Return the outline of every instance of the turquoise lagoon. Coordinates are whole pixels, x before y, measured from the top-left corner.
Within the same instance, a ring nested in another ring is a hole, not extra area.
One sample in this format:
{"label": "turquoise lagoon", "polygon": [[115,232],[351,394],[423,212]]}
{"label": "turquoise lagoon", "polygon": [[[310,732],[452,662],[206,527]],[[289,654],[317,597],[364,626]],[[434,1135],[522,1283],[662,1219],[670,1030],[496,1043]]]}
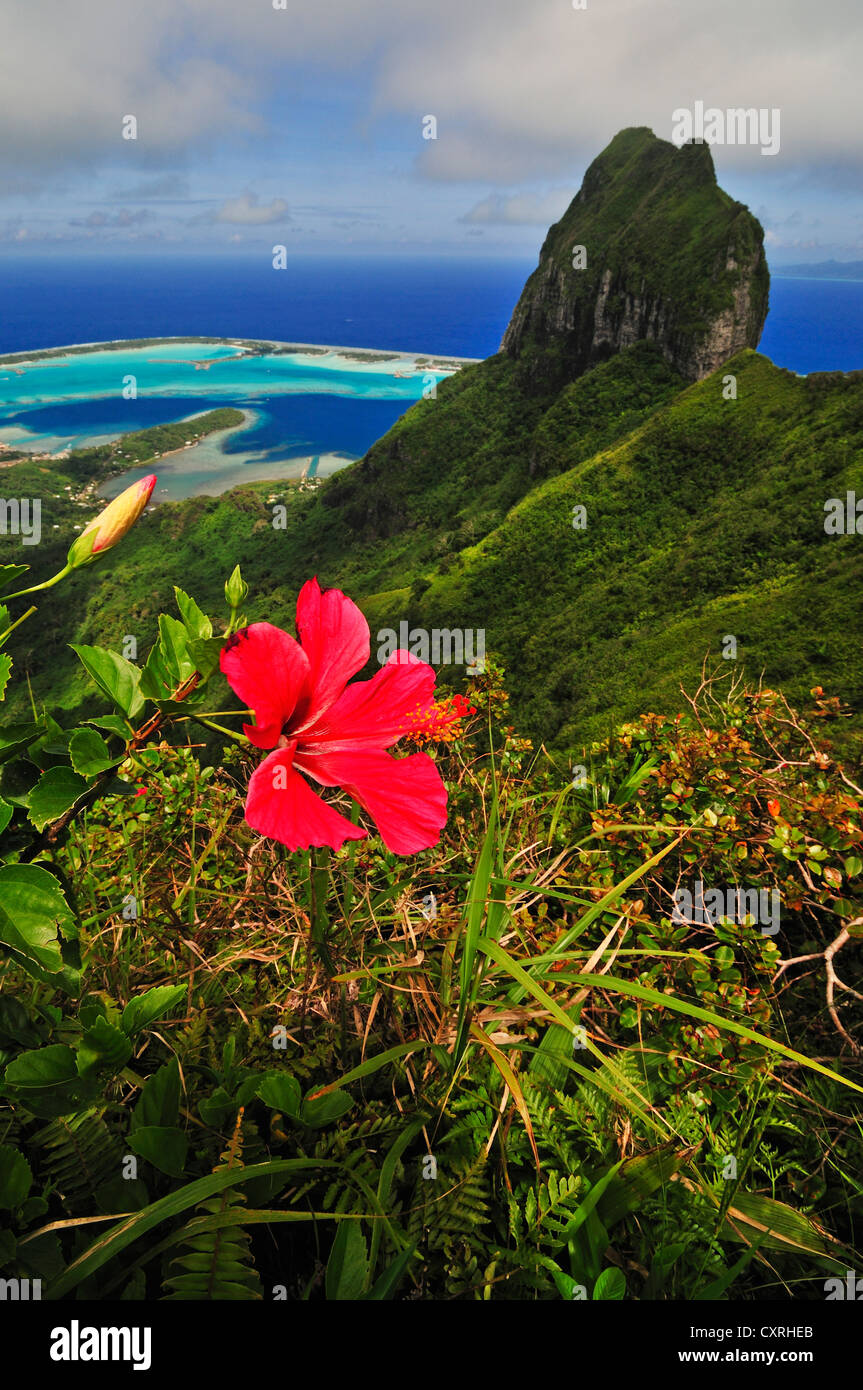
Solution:
{"label": "turquoise lagoon", "polygon": [[[117,438],[121,434],[230,405],[245,410],[244,425],[218,433],[157,463],[159,482],[153,501],[175,500],[200,493],[214,495],[245,481],[325,476],[362,455],[402,413],[459,365],[462,359],[418,359],[415,354],[312,347],[280,352],[276,343],[253,354],[238,343],[174,340],[140,347],[97,345],[85,352],[62,352],[45,359],[0,361],[0,443],[30,451],[60,455],[67,449]],[[142,472],[136,468],[104,485],[103,494],[110,497]]]}

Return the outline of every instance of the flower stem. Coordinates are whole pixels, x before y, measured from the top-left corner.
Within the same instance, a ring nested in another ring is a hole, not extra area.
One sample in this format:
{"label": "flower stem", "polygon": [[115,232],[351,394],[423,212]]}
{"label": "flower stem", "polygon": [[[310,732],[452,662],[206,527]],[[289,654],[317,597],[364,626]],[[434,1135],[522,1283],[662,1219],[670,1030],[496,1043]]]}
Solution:
{"label": "flower stem", "polygon": [[12,624],[0,635],[0,645],[4,642],[15,629],[30,616],[38,610],[34,604],[27,610]]}
{"label": "flower stem", "polygon": [[52,587],[72,571],[73,567],[67,564],[63,569],[51,578],[39,584],[3,597],[5,602],[18,597],[44,590]]}
{"label": "flower stem", "polygon": [[330,923],[326,905],[329,871],[329,848],[310,850],[309,869],[311,941],[328,975],[332,976],[335,972],[335,967],[329,950],[328,937]]}
{"label": "flower stem", "polygon": [[190,715],[184,717],[207,727],[235,741],[244,746],[251,746],[249,741],[245,735],[238,734],[208,718],[202,715]]}

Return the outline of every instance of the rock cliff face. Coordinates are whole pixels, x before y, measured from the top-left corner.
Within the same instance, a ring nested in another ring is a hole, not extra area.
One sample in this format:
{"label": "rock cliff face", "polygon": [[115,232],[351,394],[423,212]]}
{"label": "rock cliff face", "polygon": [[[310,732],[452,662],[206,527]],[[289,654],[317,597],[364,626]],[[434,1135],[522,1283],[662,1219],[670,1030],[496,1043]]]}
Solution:
{"label": "rock cliff face", "polygon": [[600,360],[643,339],[656,344],[670,365],[690,381],[705,377],[743,347],[757,347],[767,312],[769,277],[763,250],[763,229],[754,217],[718,187],[708,145],[690,145],[679,149],[642,128],[622,130],[588,169],[582,187],[562,219],[548,233],[537,268],[526,284],[503,339],[500,350],[521,361],[531,377],[572,379]]}

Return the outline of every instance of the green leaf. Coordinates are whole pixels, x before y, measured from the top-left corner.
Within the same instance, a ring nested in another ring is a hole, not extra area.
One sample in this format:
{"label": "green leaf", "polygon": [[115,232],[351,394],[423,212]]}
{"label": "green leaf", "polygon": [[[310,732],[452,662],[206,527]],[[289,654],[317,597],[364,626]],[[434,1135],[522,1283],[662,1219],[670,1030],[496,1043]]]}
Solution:
{"label": "green leaf", "polygon": [[68,935],[75,933],[74,916],[54,875],[37,865],[16,864],[0,867],[0,940],[50,973],[60,972],[64,965],[58,933],[58,927]]}
{"label": "green leaf", "polygon": [[159,701],[167,700],[180,684],[190,677],[196,668],[189,652],[190,638],[186,628],[182,623],[168,615],[162,614],[159,619],[159,640],[150,651],[141,677],[141,691],[150,698]]}
{"label": "green leaf", "polygon": [[844,866],[846,874],[849,878],[858,876],[863,870],[863,860],[859,857],[855,855],[850,855],[844,859]]}
{"label": "green leaf", "polygon": [[130,1124],[130,1132],[149,1127],[168,1128],[176,1127],[180,1109],[180,1081],[178,1061],[175,1057],[158,1069],[145,1083],[140,1097],[132,1113]]}
{"label": "green leaf", "polygon": [[6,687],[12,668],[12,658],[7,654],[0,654],[0,701],[4,700]]}
{"label": "green leaf", "polygon": [[91,728],[80,728],[73,733],[68,749],[74,771],[85,777],[93,777],[122,761],[121,757],[113,756],[101,735]]}
{"label": "green leaf", "polygon": [[30,761],[22,757],[4,763],[0,772],[0,790],[4,799],[10,804],[26,809],[33,789],[40,776],[39,769]]}
{"label": "green leaf", "polygon": [[594,1301],[619,1301],[625,1299],[626,1289],[626,1282],[624,1274],[619,1268],[612,1266],[602,1271],[595,1283],[592,1296]]}
{"label": "green leaf", "polygon": [[160,645],[170,669],[176,676],[178,683],[188,678],[193,672],[195,668],[188,651],[189,635],[184,624],[167,614],[161,614],[159,619]]}
{"label": "green leaf", "polygon": [[257,1096],[272,1109],[286,1114],[293,1118],[299,1118],[302,1096],[301,1087],[294,1077],[286,1074],[269,1073],[260,1083],[256,1091]]}
{"label": "green leaf", "polygon": [[131,1037],[150,1025],[159,1018],[171,1012],[185,997],[187,988],[183,985],[156,987],[129,1001],[123,1011],[121,1025],[124,1032]]}
{"label": "green leaf", "polygon": [[[529,1065],[530,1074],[544,1080],[555,1089],[563,1089],[569,1070],[565,1064],[572,1055],[573,1047],[573,1028],[566,1028],[553,1022],[546,1030]],[[573,1008],[573,1024],[577,1021],[580,1014],[580,1005]]]}
{"label": "green leaf", "polygon": [[28,818],[40,833],[48,824],[58,819],[69,810],[87,789],[87,782],[70,768],[60,764],[44,772],[30,793],[28,807]]}
{"label": "green leaf", "polygon": [[300,1114],[303,1123],[312,1128],[320,1128],[338,1119],[350,1110],[354,1103],[350,1095],[342,1090],[335,1090],[303,1101]]}
{"label": "green leaf", "polygon": [[7,1066],[4,1077],[4,1084],[18,1089],[46,1089],[78,1079],[75,1053],[69,1046],[56,1044],[22,1053]]}
{"label": "green leaf", "polygon": [[130,729],[129,724],[122,716],[114,715],[86,719],[85,723],[118,735],[125,741],[129,739]]}
{"label": "green leaf", "polygon": [[456,1034],[453,1050],[453,1063],[459,1062],[466,1046],[471,1012],[476,998],[480,973],[477,968],[478,945],[486,912],[486,902],[490,886],[495,850],[500,835],[497,792],[494,786],[484,842],[469,887],[464,911],[465,919],[464,939],[461,946],[459,1007],[456,1023]]}
{"label": "green leaf", "polygon": [[34,722],[8,725],[0,731],[0,763],[5,763],[43,736],[45,732],[45,723],[41,720]]}
{"label": "green leaf", "polygon": [[91,677],[115,707],[130,719],[134,719],[144,707],[144,700],[139,690],[141,675],[139,670],[119,654],[100,647],[70,644]]}
{"label": "green leaf", "polygon": [[400,1253],[382,1273],[367,1294],[362,1296],[366,1301],[382,1301],[390,1299],[401,1281],[411,1260],[415,1256],[416,1248],[413,1244]]}
{"label": "green leaf", "polygon": [[0,994],[0,1039],[16,1043],[26,1048],[38,1047],[41,1043],[41,1038],[32,1023],[28,1011],[19,1000],[10,994]]}
{"label": "green leaf", "polygon": [[129,1060],[132,1052],[132,1045],[128,1036],[118,1028],[114,1027],[103,1017],[98,1017],[93,1024],[83,1035],[77,1047],[79,1075],[84,1076],[100,1068],[106,1068],[114,1072],[121,1070]]}
{"label": "green leaf", "polygon": [[205,1124],[215,1129],[221,1129],[237,1116],[238,1102],[222,1087],[218,1087],[212,1096],[203,1098],[198,1105],[198,1111]]}
{"label": "green leaf", "polygon": [[49,1046],[20,1054],[6,1069],[2,1089],[4,1094],[14,1102],[20,1103],[37,1115],[49,1118],[71,1113],[84,1107],[96,1094],[92,1084],[78,1074],[75,1053],[72,1048],[58,1044]]}
{"label": "green leaf", "polygon": [[176,1177],[183,1176],[188,1147],[188,1141],[184,1133],[176,1127],[154,1126],[147,1126],[136,1129],[128,1138],[128,1142],[133,1152],[167,1175]]}
{"label": "green leaf", "polygon": [[345,1219],[339,1223],[327,1265],[325,1283],[327,1300],[346,1301],[359,1299],[366,1292],[369,1276],[368,1252],[366,1240],[358,1221]]}
{"label": "green leaf", "polygon": [[196,669],[206,678],[215,670],[218,665],[220,655],[224,645],[224,637],[217,636],[205,639],[194,639],[189,641],[189,654],[194,663]]}
{"label": "green leaf", "polygon": [[190,638],[212,638],[213,631],[212,622],[201,610],[195,601],[176,585],[174,591],[178,607],[185,627]]}
{"label": "green leaf", "polygon": [[7,588],[22,575],[30,569],[30,565],[6,564],[0,566],[0,590]]}
{"label": "green leaf", "polygon": [[784,1203],[771,1198],[738,1190],[732,1200],[726,1213],[726,1227],[719,1233],[726,1239],[750,1241],[755,1231],[760,1237],[760,1246],[765,1249],[793,1250],[832,1259],[839,1259],[843,1248],[812,1219]]}
{"label": "green leaf", "polygon": [[9,1145],[0,1144],[0,1209],[11,1210],[17,1208],[25,1201],[32,1185],[32,1173],[25,1157],[16,1149]]}
{"label": "green leaf", "polygon": [[174,683],[161,649],[160,644],[156,643],[151,649],[141,673],[140,682],[141,693],[147,698],[156,701],[162,701],[167,700],[174,688]]}
{"label": "green leaf", "polygon": [[5,830],[13,814],[14,808],[0,797],[0,835]]}

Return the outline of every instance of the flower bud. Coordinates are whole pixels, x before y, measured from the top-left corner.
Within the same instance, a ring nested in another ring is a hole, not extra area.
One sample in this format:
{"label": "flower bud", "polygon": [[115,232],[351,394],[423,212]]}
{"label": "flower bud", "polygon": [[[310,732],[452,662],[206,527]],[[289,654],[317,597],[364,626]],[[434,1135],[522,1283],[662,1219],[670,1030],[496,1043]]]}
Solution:
{"label": "flower bud", "polygon": [[67,566],[73,569],[93,561],[99,554],[115,545],[133,526],[147,505],[156,482],[156,475],[151,474],[141,479],[124,490],[95,518],[90,522],[72,544],[67,557]]}
{"label": "flower bud", "polygon": [[249,585],[241,578],[240,566],[237,565],[225,585],[225,594],[227,603],[232,610],[238,609],[244,602],[249,592]]}

